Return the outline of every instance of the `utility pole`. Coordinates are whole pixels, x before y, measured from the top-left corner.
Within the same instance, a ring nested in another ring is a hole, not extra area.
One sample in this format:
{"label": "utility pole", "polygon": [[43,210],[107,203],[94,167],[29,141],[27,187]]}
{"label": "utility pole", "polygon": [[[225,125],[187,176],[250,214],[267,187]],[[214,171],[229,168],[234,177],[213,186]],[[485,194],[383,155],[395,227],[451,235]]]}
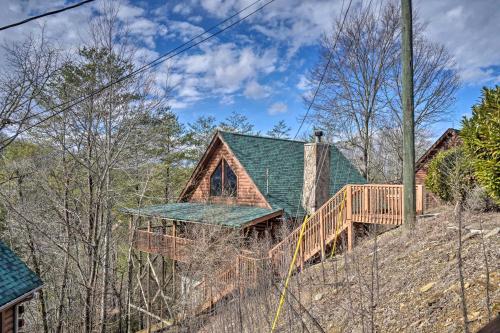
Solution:
{"label": "utility pole", "polygon": [[414,107],[413,84],[413,56],[412,33],[412,7],[411,0],[401,0],[402,46],[402,78],[403,120],[403,178],[404,196],[403,200],[404,212],[404,222],[410,231],[414,228],[416,216],[415,187],[415,159],[414,136]]}

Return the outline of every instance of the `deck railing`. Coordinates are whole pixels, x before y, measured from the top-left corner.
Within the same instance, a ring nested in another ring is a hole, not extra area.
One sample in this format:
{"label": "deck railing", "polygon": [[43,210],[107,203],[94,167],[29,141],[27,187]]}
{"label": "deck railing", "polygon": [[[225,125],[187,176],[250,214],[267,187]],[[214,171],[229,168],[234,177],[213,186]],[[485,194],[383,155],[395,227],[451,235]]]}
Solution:
{"label": "deck railing", "polygon": [[162,255],[169,258],[183,262],[187,261],[190,250],[196,245],[196,241],[184,238],[164,234],[162,228],[153,228],[149,229],[136,229],[133,236],[133,246],[137,249],[143,252]]}
{"label": "deck railing", "polygon": [[224,297],[238,289],[242,291],[249,288],[255,288],[258,284],[258,271],[259,267],[265,259],[259,259],[246,256],[240,254],[236,256],[235,260],[231,264],[229,268],[213,276],[209,279],[205,278],[193,288],[193,294],[195,298],[199,300],[195,308],[195,312],[201,312],[209,309],[214,304]]}
{"label": "deck railing", "polygon": [[[403,224],[403,185],[371,184],[366,185],[351,185],[352,191],[350,202],[352,206],[352,222],[399,225]],[[419,215],[423,213],[423,190],[422,185],[416,185],[416,210]]]}
{"label": "deck railing", "polygon": [[[343,231],[346,226],[344,222],[347,216],[346,197],[348,190],[348,186],[345,186],[339,191],[321,207],[310,217],[299,249],[299,257],[296,263],[297,266],[302,266],[304,262],[320,252],[324,257],[326,246],[336,237],[335,235]],[[289,266],[289,262],[293,255],[300,234],[301,226],[299,226],[280,242],[273,247],[269,252],[269,257],[276,272],[283,274]]]}

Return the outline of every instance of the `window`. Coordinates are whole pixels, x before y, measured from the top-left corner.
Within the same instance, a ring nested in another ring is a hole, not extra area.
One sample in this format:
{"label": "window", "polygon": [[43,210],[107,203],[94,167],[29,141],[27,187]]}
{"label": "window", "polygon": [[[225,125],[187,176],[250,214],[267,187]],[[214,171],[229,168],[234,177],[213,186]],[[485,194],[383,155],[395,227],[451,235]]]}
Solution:
{"label": "window", "polygon": [[221,196],[222,194],[222,161],[221,161],[216,168],[213,173],[210,180],[210,195],[215,196]]}
{"label": "window", "polygon": [[237,187],[237,178],[235,174],[228,164],[224,161],[224,192],[225,195],[233,197],[236,197]]}
{"label": "window", "polygon": [[226,161],[222,159],[217,166],[210,178],[210,196],[223,196],[236,197],[237,193],[237,176]]}

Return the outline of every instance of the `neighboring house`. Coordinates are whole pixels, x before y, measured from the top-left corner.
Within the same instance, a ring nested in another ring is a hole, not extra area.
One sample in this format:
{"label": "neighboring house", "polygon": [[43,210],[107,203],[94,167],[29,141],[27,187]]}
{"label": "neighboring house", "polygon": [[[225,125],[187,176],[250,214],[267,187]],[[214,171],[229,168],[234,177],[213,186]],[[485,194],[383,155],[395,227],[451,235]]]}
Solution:
{"label": "neighboring house", "polygon": [[30,300],[33,296],[42,286],[42,281],[34,272],[30,270],[22,260],[0,240],[0,333],[13,333],[22,332],[22,328],[24,324],[22,317],[24,310],[22,303]]}
{"label": "neighboring house", "polygon": [[[425,185],[425,179],[427,175],[430,161],[440,152],[461,145],[461,141],[459,135],[459,131],[452,128],[450,128],[445,131],[437,141],[420,157],[416,163],[415,171],[416,185]],[[425,199],[425,207],[428,208],[436,206],[439,202],[438,198],[431,193],[426,190]]]}

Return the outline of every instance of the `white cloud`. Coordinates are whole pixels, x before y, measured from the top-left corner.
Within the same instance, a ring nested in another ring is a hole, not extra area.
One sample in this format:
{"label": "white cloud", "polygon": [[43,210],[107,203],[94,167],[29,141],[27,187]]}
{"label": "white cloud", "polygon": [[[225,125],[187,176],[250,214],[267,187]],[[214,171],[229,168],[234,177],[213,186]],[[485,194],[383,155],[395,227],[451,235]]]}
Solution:
{"label": "white cloud", "polygon": [[119,19],[123,21],[140,16],[143,16],[145,12],[146,11],[142,8],[122,2],[123,3],[120,3],[117,15]]}
{"label": "white cloud", "polygon": [[[274,2],[249,18],[240,27],[211,40],[174,59],[171,63],[169,82],[174,85],[175,107],[187,107],[202,99],[215,98],[224,103],[231,103],[237,95],[255,99],[268,98],[280,83],[304,91],[310,88],[306,77],[301,75],[294,81],[296,74],[291,74],[289,82],[267,82],[266,76],[276,71],[291,71],[300,68],[301,74],[304,69],[299,62],[314,59],[308,56],[298,60],[297,51],[304,47],[316,45],[323,33],[329,31],[334,20],[339,17],[343,1],[319,0],[287,0]],[[500,21],[500,12],[497,0],[468,1],[464,0],[422,0],[415,5],[422,21],[428,22],[427,35],[431,40],[444,44],[455,57],[462,78],[467,84],[488,84],[500,82],[498,49],[500,45],[496,27]],[[119,19],[128,23],[133,43],[137,44],[137,55],[144,61],[153,59],[159,55],[156,44],[162,37],[166,42],[172,39],[185,41],[203,32],[209,21],[204,22],[203,18],[209,16],[220,20],[249,5],[254,0],[187,0],[152,8],[145,1],[133,5],[131,0],[123,0],[118,13]],[[48,38],[56,42],[64,49],[75,48],[88,37],[87,23],[99,8],[101,2],[97,1],[64,13],[33,22],[0,34],[0,41],[20,40],[23,35],[44,24]],[[0,4],[4,10],[0,11],[0,22],[8,23],[18,21],[31,15],[64,6],[70,0],[44,0],[34,1],[0,0]],[[285,103],[274,103],[268,111],[273,114],[287,111]],[[158,68],[158,77],[164,79],[168,73]],[[172,13],[186,17],[178,20],[171,20]],[[360,5],[361,0],[354,0],[351,11]],[[374,0],[375,4],[384,0]]]}
{"label": "white cloud", "polygon": [[[498,52],[500,48],[500,39],[497,35],[497,27],[500,20],[500,13],[498,0],[483,0],[479,1],[459,0],[422,0],[414,5],[419,14],[419,18],[428,24],[426,34],[431,40],[444,44],[450,52],[456,59],[459,71],[464,82],[472,84],[491,84],[498,83],[500,59]],[[334,20],[338,18],[342,8],[342,1],[320,0],[303,1],[299,0],[288,0],[283,3],[277,1],[265,7],[262,11],[247,20],[252,24],[251,29],[264,35],[269,38],[271,43],[278,44],[286,49],[285,66],[301,47],[316,45],[322,34],[331,30]],[[199,0],[201,6],[210,14],[216,17],[226,17],[251,3],[250,0],[239,1],[233,0]],[[351,11],[355,10],[363,1],[355,0],[351,7]],[[380,3],[385,0],[375,0],[372,7],[378,9]],[[282,68],[282,64],[278,64],[277,68]]]}
{"label": "white cloud", "polygon": [[299,76],[299,81],[296,85],[296,86],[299,90],[306,91],[311,89],[311,83],[304,74]]}
{"label": "white cloud", "polygon": [[173,8],[173,12],[176,13],[183,15],[187,15],[191,14],[192,10],[190,6],[188,4],[184,3],[177,3]]}
{"label": "white cloud", "polygon": [[500,21],[500,8],[497,0],[469,1],[444,0],[440,1],[425,0],[418,4],[417,9],[422,20],[428,23],[426,32],[428,37],[437,42],[444,44],[455,57],[462,79],[465,83],[476,84],[499,83],[499,73],[491,68],[500,65],[499,51],[500,47],[500,38],[498,38],[498,25]]}
{"label": "white cloud", "polygon": [[[275,42],[281,43],[287,50],[287,61],[302,47],[316,44],[323,33],[331,28],[333,19],[337,17],[340,12],[342,5],[342,1],[320,0],[311,0],[307,1],[299,0],[288,0],[282,3],[277,1],[265,7],[258,13],[247,20],[253,24],[252,29],[265,35]],[[207,12],[216,17],[226,17],[242,9],[253,2],[249,0],[240,1],[232,0],[200,0],[201,5]],[[257,4],[240,15],[244,15],[256,9],[261,4]],[[353,7],[360,2],[354,0]]]}
{"label": "white cloud", "polygon": [[244,95],[249,98],[256,99],[261,99],[269,96],[270,94],[269,87],[261,85],[256,80],[252,80],[247,83],[244,91]]}
{"label": "white cloud", "polygon": [[275,50],[256,51],[248,47],[242,48],[232,43],[222,43],[224,44],[203,45],[199,54],[183,56],[172,63],[172,74],[179,79],[175,92],[186,102],[191,103],[204,98],[220,98],[225,103],[229,102],[228,95],[238,93],[243,90],[244,95],[253,98],[263,98],[266,93],[266,87],[260,85],[257,81],[257,77],[274,72],[277,55]]}
{"label": "white cloud", "polygon": [[179,38],[185,42],[204,32],[204,29],[196,25],[183,21],[169,20],[167,24],[172,33],[169,37],[171,38],[175,37]]}
{"label": "white cloud", "polygon": [[228,105],[234,104],[235,100],[234,101],[234,96],[230,95],[226,95],[222,96],[222,97],[219,104]]}
{"label": "white cloud", "polygon": [[[63,48],[73,47],[79,43],[82,39],[87,37],[88,29],[81,29],[86,26],[92,14],[92,10],[96,8],[97,3],[91,3],[60,14],[50,16],[29,22],[20,26],[15,27],[0,33],[0,42],[4,43],[9,42],[20,41],[30,34],[39,35],[43,26],[47,39]],[[0,21],[4,24],[13,23],[34,15],[66,6],[64,1],[51,1],[47,0],[37,1],[28,1],[24,2],[11,0],[9,1],[5,0],[0,2],[1,9],[0,14]],[[2,51],[0,49],[0,59],[3,59]]]}
{"label": "white cloud", "polygon": [[188,20],[194,23],[200,23],[203,19],[203,17],[199,15],[194,15],[196,16],[192,16],[188,17]]}
{"label": "white cloud", "polygon": [[282,102],[277,102],[273,104],[268,108],[268,114],[272,116],[279,114],[282,114],[287,112],[288,108],[287,104],[286,104]]}

